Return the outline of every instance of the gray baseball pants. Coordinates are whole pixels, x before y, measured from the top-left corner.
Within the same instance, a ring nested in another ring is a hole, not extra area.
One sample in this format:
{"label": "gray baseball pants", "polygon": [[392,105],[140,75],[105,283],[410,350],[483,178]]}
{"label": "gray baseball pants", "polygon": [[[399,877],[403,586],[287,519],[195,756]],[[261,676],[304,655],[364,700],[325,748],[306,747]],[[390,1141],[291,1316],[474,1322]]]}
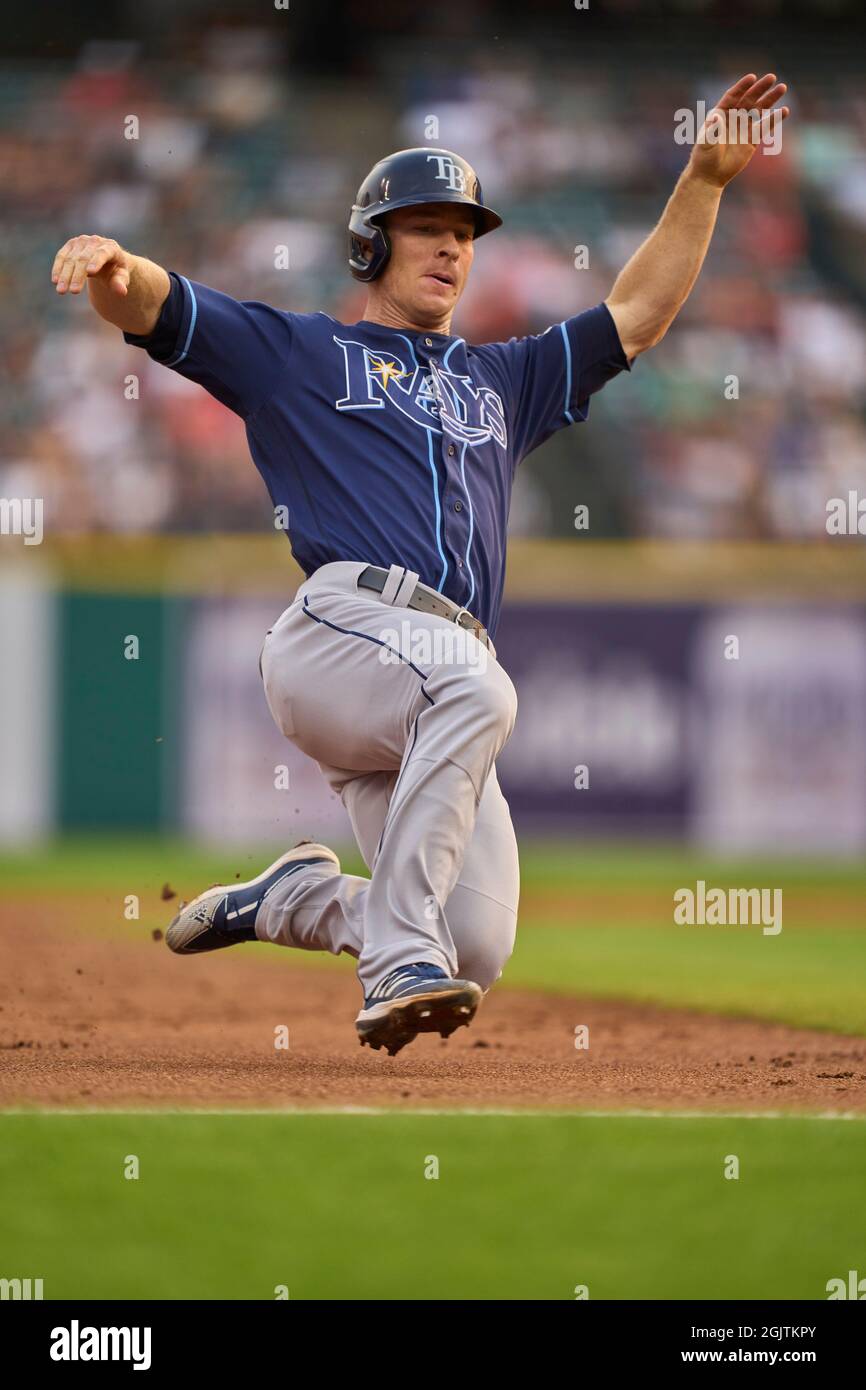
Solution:
{"label": "gray baseball pants", "polygon": [[418,577],[394,565],[382,596],[357,586],[363,563],[339,562],[325,565],[306,580],[266,638],[261,662],[266,698],[276,724],[294,745],[315,760],[346,808],[370,879],[337,872],[329,865],[288,880],[268,897],[257,915],[256,932],[261,941],[355,956],[365,995],[395,967],[423,960],[437,965],[451,976],[471,979],[486,990],[499,976],[514,946],[519,892],[518,850],[509,810],[496,778],[495,760],[513,730],[517,694],[493,649],[447,619],[411,610],[406,605]]}

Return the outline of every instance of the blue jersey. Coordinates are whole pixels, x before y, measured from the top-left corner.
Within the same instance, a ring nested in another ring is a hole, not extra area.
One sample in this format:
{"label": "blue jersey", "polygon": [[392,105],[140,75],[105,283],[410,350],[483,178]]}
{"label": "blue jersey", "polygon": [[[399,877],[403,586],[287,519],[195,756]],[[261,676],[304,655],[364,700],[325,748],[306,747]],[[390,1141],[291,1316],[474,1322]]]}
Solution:
{"label": "blue jersey", "polygon": [[322,312],[299,314],[233,298],[171,272],[171,290],[151,336],[124,335],[127,342],[145,347],[151,357],[205,388],[244,420],[250,450],[275,506],[283,508],[294,556],[307,576],[326,562],[345,560],[403,566],[471,612],[495,635],[504,583],[507,523],[513,479],[518,463],[559,428],[587,419],[590,396],[628,365],[612,317],[603,303],[531,337],[473,347],[459,337],[387,327],[368,321],[345,325]]}

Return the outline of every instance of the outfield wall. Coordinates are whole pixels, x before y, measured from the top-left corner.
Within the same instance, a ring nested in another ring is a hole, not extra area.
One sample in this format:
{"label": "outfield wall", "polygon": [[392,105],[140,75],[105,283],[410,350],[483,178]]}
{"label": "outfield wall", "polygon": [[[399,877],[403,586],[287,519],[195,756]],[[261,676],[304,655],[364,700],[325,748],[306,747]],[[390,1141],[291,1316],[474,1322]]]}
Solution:
{"label": "outfield wall", "polygon": [[[591,546],[516,545],[497,649],[521,696],[516,729],[498,767],[518,828],[565,836],[658,837],[692,841],[726,851],[861,853],[866,843],[866,590],[860,547],[791,554],[789,548]],[[32,561],[0,564],[0,644],[4,673],[0,698],[0,836],[6,843],[38,838],[55,830],[163,830],[250,845],[308,835],[350,839],[347,817],[313,765],[281,737],[268,714],[258,672],[260,643],[299,582],[284,550],[219,537],[215,541],[67,544]]]}

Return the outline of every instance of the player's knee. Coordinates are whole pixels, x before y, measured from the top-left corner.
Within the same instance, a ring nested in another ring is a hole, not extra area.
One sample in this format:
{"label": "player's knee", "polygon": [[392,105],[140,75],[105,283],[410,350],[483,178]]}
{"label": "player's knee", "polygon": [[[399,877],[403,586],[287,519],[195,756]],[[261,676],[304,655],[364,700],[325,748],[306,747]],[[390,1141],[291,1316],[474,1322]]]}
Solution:
{"label": "player's knee", "polygon": [[466,679],[467,695],[475,707],[478,715],[498,729],[506,742],[513,729],[517,711],[517,697],[515,688],[510,678],[501,666],[492,663],[483,674],[469,675]]}
{"label": "player's knee", "polygon": [[511,921],[504,930],[500,925],[475,932],[460,945],[458,966],[460,978],[472,980],[486,991],[500,978],[513,950],[516,922]]}

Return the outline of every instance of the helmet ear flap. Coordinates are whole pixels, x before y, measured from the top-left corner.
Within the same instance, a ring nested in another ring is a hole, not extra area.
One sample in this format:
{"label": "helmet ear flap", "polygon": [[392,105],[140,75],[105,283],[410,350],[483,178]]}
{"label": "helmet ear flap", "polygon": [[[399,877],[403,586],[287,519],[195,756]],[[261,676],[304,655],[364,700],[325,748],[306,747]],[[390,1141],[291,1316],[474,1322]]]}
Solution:
{"label": "helmet ear flap", "polygon": [[373,222],[365,223],[365,235],[350,229],[349,244],[349,262],[351,271],[355,278],[363,282],[370,282],[380,274],[389,260],[391,252],[391,242],[385,228]]}

